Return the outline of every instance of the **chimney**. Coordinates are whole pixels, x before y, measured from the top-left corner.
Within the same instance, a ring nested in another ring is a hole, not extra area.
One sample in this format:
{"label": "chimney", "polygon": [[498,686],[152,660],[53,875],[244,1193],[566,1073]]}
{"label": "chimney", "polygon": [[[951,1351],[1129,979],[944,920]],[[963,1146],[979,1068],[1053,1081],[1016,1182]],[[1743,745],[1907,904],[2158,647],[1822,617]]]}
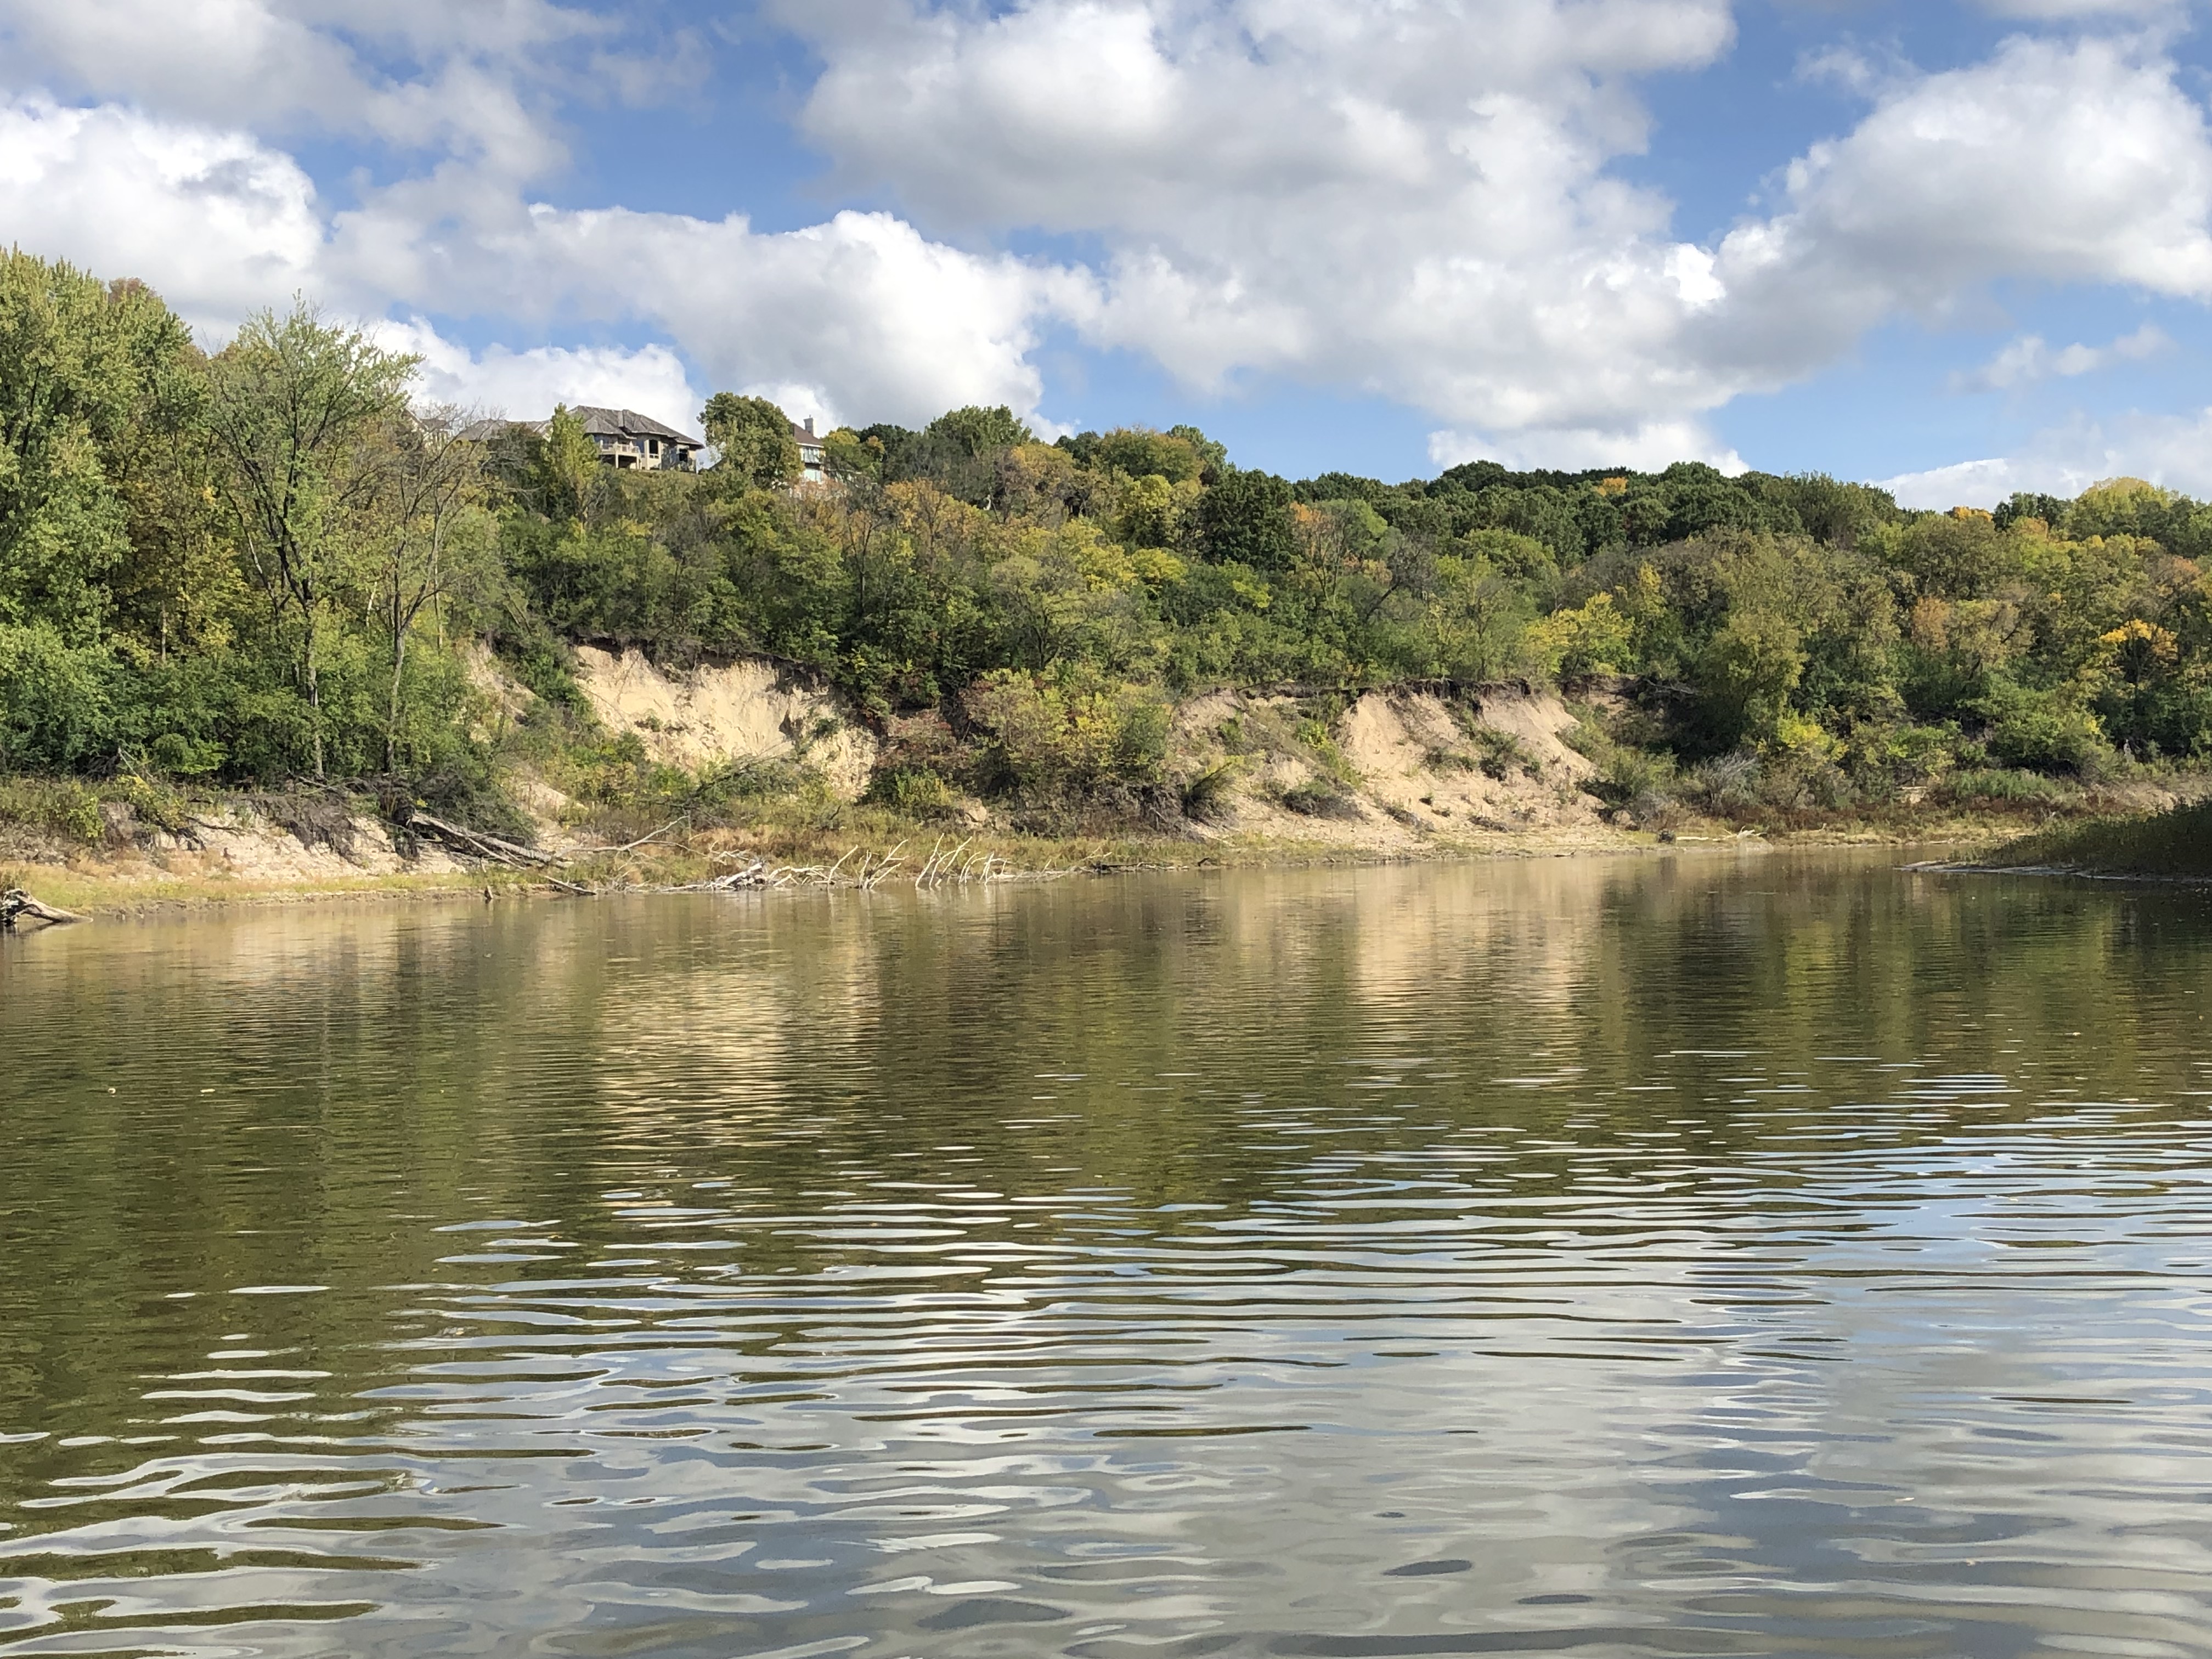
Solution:
{"label": "chimney", "polygon": [[804,423],[805,430],[809,436],[815,435],[815,422],[813,416],[810,416],[805,418]]}

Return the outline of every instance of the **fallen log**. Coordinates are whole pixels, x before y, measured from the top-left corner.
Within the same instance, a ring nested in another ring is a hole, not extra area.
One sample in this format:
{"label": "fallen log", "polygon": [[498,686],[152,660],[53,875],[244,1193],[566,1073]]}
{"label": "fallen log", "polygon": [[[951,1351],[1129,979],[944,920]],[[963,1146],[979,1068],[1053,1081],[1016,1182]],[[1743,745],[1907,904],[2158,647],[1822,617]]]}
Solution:
{"label": "fallen log", "polygon": [[574,849],[574,856],[578,857],[625,854],[647,845],[687,822],[689,815],[685,815],[634,842],[620,846],[580,847]]}
{"label": "fallen log", "polygon": [[64,925],[83,921],[85,917],[42,902],[23,890],[12,888],[0,894],[0,932],[11,933],[16,931],[18,918],[27,916],[48,925]]}
{"label": "fallen log", "polygon": [[453,850],[491,862],[527,867],[544,867],[557,865],[561,860],[550,854],[482,832],[471,830],[417,811],[408,818],[407,827],[419,836],[424,835]]}

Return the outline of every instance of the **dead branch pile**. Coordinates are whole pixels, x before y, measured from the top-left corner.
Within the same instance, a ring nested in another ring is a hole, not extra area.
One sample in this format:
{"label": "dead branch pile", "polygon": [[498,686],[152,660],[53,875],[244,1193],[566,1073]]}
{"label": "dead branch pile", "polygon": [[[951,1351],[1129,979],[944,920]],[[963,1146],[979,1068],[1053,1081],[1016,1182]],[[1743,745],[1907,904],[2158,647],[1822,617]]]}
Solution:
{"label": "dead branch pile", "polygon": [[911,880],[917,890],[1006,879],[1012,873],[1006,861],[994,853],[969,853],[966,839],[948,849],[941,837],[918,868],[911,866],[903,841],[884,854],[852,848],[830,866],[769,865],[757,857],[726,873],[699,882],[655,890],[665,892],[729,891],[749,889],[836,888],[873,891],[895,877]]}
{"label": "dead branch pile", "polygon": [[522,867],[544,867],[556,865],[561,861],[550,854],[483,832],[469,830],[417,811],[408,818],[407,828],[418,836],[434,840],[453,850],[487,861]]}

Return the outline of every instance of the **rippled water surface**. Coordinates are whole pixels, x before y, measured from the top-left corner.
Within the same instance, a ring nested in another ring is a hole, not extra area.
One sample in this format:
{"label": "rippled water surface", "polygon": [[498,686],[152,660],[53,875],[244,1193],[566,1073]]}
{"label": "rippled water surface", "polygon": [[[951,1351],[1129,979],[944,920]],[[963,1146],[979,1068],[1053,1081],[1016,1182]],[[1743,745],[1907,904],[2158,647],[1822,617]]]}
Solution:
{"label": "rippled water surface", "polygon": [[297,908],[55,931],[0,946],[0,1645],[17,1654],[757,1656],[1681,1654],[1940,1656],[2212,1653],[2211,907],[2191,896],[1903,874],[1870,856],[1774,854],[1105,880],[976,893]]}

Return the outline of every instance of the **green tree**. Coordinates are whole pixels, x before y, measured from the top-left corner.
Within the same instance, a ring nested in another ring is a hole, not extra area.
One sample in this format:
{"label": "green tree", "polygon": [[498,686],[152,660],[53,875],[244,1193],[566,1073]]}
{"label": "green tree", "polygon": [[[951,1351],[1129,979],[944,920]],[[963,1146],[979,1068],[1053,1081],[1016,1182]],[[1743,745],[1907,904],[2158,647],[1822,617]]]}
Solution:
{"label": "green tree", "polygon": [[994,452],[1035,441],[1033,432],[1006,406],[983,407],[971,405],[951,410],[933,421],[925,430],[924,437],[949,441],[967,457],[977,459]]}
{"label": "green tree", "polygon": [[717,473],[727,468],[730,477],[753,488],[773,488],[790,483],[801,474],[802,458],[787,416],[775,403],[765,398],[718,392],[708,399],[701,416],[708,439],[718,449]]}
{"label": "green tree", "polygon": [[1262,570],[1285,570],[1290,567],[1297,552],[1291,511],[1293,492],[1283,478],[1261,471],[1232,471],[1204,492],[1199,506],[1200,538],[1207,557],[1217,563],[1243,563]]}
{"label": "green tree", "polygon": [[224,483],[243,553],[277,614],[289,626],[297,684],[308,707],[313,773],[326,775],[322,678],[324,636],[332,624],[331,606],[348,580],[385,481],[377,436],[383,425],[404,416],[406,392],[419,360],[384,350],[362,333],[331,325],[303,302],[282,318],[269,310],[254,315],[210,365],[209,423],[226,465]]}
{"label": "green tree", "polygon": [[1196,425],[1177,424],[1168,428],[1167,436],[1180,440],[1190,446],[1200,459],[1201,482],[1211,482],[1226,471],[1229,466],[1226,446],[1210,439]]}
{"label": "green tree", "polygon": [[1748,493],[1713,468],[1699,464],[1676,464],[1663,475],[1671,494],[1665,531],[1669,540],[1686,540],[1722,529],[1753,529],[1760,526],[1762,516],[1758,504]]}
{"label": "green tree", "polygon": [[112,659],[95,648],[71,647],[52,624],[40,621],[24,625],[0,623],[0,769],[73,767],[111,750],[115,736]]}
{"label": "green tree", "polygon": [[1171,483],[1197,481],[1205,461],[1196,447],[1182,437],[1140,428],[1125,428],[1107,434],[1097,441],[1095,451],[1096,463],[1117,470],[1135,480],[1156,475]]}
{"label": "green tree", "polygon": [[565,405],[558,405],[532,457],[532,480],[543,514],[554,522],[583,524],[592,518],[605,483],[599,450],[578,416]]}
{"label": "green tree", "polygon": [[1889,493],[1869,485],[1838,481],[1823,473],[1804,473],[1768,481],[1774,500],[1790,507],[1806,534],[1831,545],[1851,548],[1870,532],[1902,516]]}
{"label": "green tree", "polygon": [[178,401],[191,350],[185,327],[150,291],[134,283],[106,286],[74,268],[12,251],[0,254],[0,621],[46,621],[73,642],[88,643],[100,637],[111,607],[107,583],[130,555],[130,510],[122,486],[137,448],[164,405]]}
{"label": "green tree", "polygon": [[466,425],[459,411],[448,406],[387,422],[379,438],[387,452],[373,466],[384,484],[370,532],[367,577],[368,611],[383,635],[390,668],[383,737],[383,765],[387,773],[399,768],[410,641],[425,611],[472,579],[483,579],[492,544],[492,526],[483,509],[487,485],[477,447],[458,436]]}

